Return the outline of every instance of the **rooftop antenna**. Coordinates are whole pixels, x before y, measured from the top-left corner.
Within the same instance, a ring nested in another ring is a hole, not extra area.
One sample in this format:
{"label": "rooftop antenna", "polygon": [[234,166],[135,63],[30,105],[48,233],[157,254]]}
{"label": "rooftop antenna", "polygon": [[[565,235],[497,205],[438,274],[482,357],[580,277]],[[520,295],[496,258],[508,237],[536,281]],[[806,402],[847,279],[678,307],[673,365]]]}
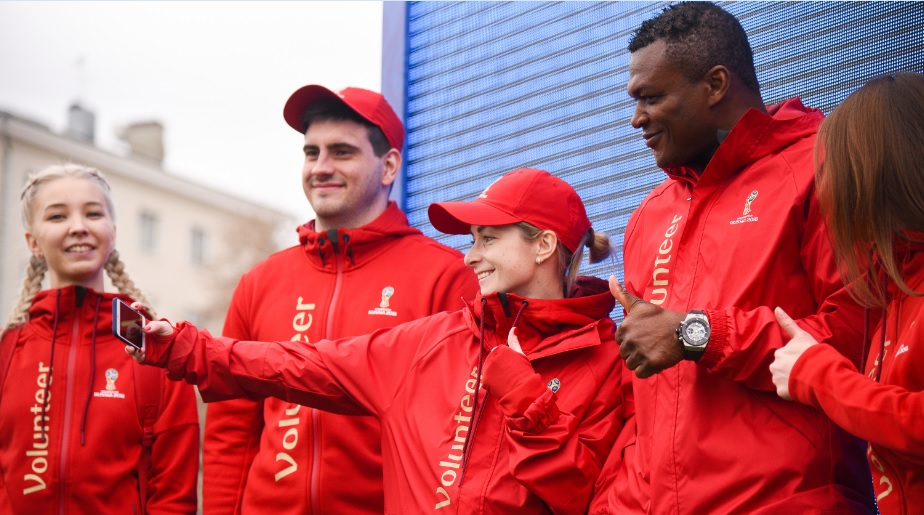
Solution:
{"label": "rooftop antenna", "polygon": [[66,133],[70,136],[90,143],[94,143],[95,133],[95,114],[91,111],[81,105],[81,100],[84,96],[84,90],[86,83],[86,74],[85,59],[83,55],[79,55],[75,63],[77,74],[78,94],[76,99],[71,103],[68,113],[68,125]]}

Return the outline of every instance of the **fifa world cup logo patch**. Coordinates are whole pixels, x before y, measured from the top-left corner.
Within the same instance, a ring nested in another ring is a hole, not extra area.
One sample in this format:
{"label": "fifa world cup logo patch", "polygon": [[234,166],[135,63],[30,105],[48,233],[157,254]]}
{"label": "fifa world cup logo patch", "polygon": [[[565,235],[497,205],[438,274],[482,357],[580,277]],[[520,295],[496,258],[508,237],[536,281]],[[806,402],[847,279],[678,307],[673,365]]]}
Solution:
{"label": "fifa world cup logo patch", "polygon": [[379,307],[382,308],[389,308],[389,299],[393,296],[394,292],[394,288],[387,285],[382,291],[382,296],[381,301]]}
{"label": "fifa world cup logo patch", "polygon": [[119,372],[113,368],[109,368],[105,370],[104,376],[106,382],[105,389],[93,392],[93,396],[99,398],[121,399],[125,399],[125,394],[121,392],[117,389],[116,382],[119,377]]}
{"label": "fifa world cup logo patch", "polygon": [[758,190],[753,190],[748,196],[746,200],[745,205],[742,216],[750,215],[751,211],[751,205],[758,195]]}
{"label": "fifa world cup logo patch", "polygon": [[397,316],[397,312],[391,309],[390,304],[390,298],[394,296],[395,290],[393,286],[385,286],[381,292],[381,299],[378,307],[367,311],[369,315],[390,316]]}
{"label": "fifa world cup logo patch", "polygon": [[735,219],[730,221],[731,226],[745,223],[759,222],[759,217],[753,214],[751,207],[758,195],[758,190],[754,189],[746,198],[742,215]]}
{"label": "fifa world cup logo patch", "polygon": [[106,383],[106,387],[105,387],[107,391],[115,391],[116,389],[115,381],[117,380],[119,376],[118,371],[112,368],[108,368],[105,373]]}

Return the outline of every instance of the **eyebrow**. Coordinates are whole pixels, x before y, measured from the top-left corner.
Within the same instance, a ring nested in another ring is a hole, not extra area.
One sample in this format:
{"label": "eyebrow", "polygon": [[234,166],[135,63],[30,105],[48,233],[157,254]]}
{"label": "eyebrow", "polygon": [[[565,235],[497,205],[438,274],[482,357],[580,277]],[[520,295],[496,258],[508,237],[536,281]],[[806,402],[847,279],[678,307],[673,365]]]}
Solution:
{"label": "eyebrow", "polygon": [[[350,144],[341,142],[328,145],[325,148],[329,150],[336,150],[340,149],[351,150],[358,150],[360,147]],[[302,151],[306,151],[310,149],[318,149],[321,147],[318,145],[305,144]]]}
{"label": "eyebrow", "polygon": [[[54,209],[58,209],[67,208],[67,204],[63,203],[55,203],[45,207],[45,211]],[[82,204],[81,208],[93,207],[97,207],[102,208],[103,204],[99,202],[93,201]]]}
{"label": "eyebrow", "polygon": [[643,96],[648,87],[647,85],[634,85],[634,87],[631,83],[627,83],[627,92],[629,96],[636,99],[641,96]]}

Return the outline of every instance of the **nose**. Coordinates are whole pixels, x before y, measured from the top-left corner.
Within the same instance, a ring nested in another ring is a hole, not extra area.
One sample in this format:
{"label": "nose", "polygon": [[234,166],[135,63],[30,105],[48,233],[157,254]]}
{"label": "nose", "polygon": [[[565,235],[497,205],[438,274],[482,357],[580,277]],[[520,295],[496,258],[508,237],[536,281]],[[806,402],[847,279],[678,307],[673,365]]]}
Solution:
{"label": "nose", "polygon": [[316,173],[328,173],[332,169],[333,161],[331,154],[332,153],[322,150],[319,154],[315,163],[315,167]]}
{"label": "nose", "polygon": [[306,177],[321,175],[329,175],[333,173],[333,161],[328,152],[321,150],[316,157],[310,158],[306,157],[304,170]]}
{"label": "nose", "polygon": [[480,259],[480,253],[476,249],[476,244],[472,244],[472,245],[466,253],[464,257],[464,262],[466,266],[473,268]]}
{"label": "nose", "polygon": [[74,216],[70,218],[69,234],[76,235],[84,234],[88,233],[86,221],[83,216]]}
{"label": "nose", "polygon": [[636,104],[631,120],[631,124],[633,128],[638,129],[642,128],[648,124],[649,120],[647,113],[638,101]]}

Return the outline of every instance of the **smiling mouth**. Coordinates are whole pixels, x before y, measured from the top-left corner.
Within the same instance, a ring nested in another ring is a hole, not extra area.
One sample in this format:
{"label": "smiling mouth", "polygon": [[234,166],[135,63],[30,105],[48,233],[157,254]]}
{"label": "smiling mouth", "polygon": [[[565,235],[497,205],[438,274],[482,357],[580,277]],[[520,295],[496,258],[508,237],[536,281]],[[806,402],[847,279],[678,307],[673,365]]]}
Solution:
{"label": "smiling mouth", "polygon": [[655,132],[657,133],[643,134],[643,137],[648,147],[652,147],[654,140],[655,140],[659,137],[661,133],[659,132]]}
{"label": "smiling mouth", "polygon": [[313,181],[309,183],[312,188],[331,188],[340,187],[345,186],[338,182],[327,181],[323,182],[319,181]]}
{"label": "smiling mouth", "polygon": [[82,244],[78,245],[73,245],[67,248],[66,247],[66,252],[71,253],[81,253],[88,252],[94,249],[94,247],[90,245],[86,244]]}
{"label": "smiling mouth", "polygon": [[477,273],[477,277],[479,281],[487,277],[493,273],[493,271],[485,271]]}

